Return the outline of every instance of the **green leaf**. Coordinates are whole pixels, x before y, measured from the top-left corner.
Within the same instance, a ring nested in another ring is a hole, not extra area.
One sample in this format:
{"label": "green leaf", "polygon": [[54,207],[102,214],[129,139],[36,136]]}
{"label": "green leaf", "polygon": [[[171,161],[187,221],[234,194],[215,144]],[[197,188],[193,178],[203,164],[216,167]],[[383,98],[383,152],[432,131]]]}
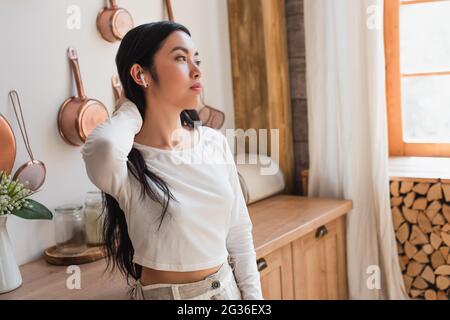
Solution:
{"label": "green leaf", "polygon": [[26,219],[40,219],[51,220],[53,216],[50,210],[43,205],[31,199],[27,199],[27,202],[33,206],[32,208],[24,208],[24,207],[19,210],[16,210],[11,213],[21,218]]}

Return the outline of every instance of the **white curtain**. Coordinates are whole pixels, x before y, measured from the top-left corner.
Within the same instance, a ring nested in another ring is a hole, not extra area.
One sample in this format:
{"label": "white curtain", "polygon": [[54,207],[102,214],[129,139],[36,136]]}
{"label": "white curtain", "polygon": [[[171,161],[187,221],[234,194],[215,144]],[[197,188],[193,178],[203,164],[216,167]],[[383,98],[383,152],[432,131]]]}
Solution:
{"label": "white curtain", "polygon": [[353,209],[347,216],[347,261],[349,292],[349,299],[407,299],[398,259],[396,243],[390,208],[385,87],[385,70],[383,28],[383,0],[304,0],[307,72],[307,85],[310,163],[309,196],[353,199]]}

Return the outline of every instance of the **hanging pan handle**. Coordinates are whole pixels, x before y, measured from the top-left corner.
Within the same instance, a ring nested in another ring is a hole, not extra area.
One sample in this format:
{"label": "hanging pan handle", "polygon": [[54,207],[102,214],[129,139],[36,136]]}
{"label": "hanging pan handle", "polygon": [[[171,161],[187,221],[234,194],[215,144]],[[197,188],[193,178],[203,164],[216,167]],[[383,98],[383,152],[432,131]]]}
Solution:
{"label": "hanging pan handle", "polygon": [[78,58],[76,50],[73,47],[69,47],[67,52],[71,68],[75,78],[77,88],[78,96],[79,98],[83,100],[86,98],[81,78],[80,69],[78,61]]}
{"label": "hanging pan handle", "polygon": [[[16,90],[11,90],[9,93],[9,97],[13,106],[14,110],[19,126],[20,131],[27,151],[32,161],[34,160],[34,158],[26,129],[24,118],[20,101],[19,96]],[[18,114],[17,109],[19,109],[20,113],[20,119]]]}
{"label": "hanging pan handle", "polygon": [[171,0],[165,0],[169,21],[174,22],[173,10],[172,7]]}
{"label": "hanging pan handle", "polygon": [[116,0],[109,0],[111,10],[112,9],[117,9],[118,7],[117,5]]}

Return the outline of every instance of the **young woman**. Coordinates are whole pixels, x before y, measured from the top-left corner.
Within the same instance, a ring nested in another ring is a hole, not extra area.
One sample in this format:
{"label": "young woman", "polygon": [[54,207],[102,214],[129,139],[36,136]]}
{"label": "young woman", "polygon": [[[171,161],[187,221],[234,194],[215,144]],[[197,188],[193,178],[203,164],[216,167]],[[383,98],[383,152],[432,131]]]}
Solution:
{"label": "young woman", "polygon": [[102,191],[106,210],[103,234],[108,255],[108,266],[118,267],[125,276],[134,280],[130,294],[132,299],[263,299],[252,236],[252,225],[240,186],[233,155],[226,138],[220,131],[201,125],[195,108],[199,103],[201,73],[199,55],[187,29],[182,25],[166,21],[139,25],[127,33],[121,43],[115,60],[126,98],[111,118],[96,127],[87,139],[81,151],[89,179]]}

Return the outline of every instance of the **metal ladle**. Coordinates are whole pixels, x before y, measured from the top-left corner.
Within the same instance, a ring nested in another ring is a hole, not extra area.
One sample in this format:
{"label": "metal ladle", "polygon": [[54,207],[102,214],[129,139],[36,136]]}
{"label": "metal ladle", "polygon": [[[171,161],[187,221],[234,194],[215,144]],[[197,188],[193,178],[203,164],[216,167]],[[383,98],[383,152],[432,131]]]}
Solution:
{"label": "metal ladle", "polygon": [[[35,159],[34,158],[29,141],[27,133],[23,116],[22,109],[18,93],[13,89],[9,94],[15,113],[24,142],[27,151],[29,155],[31,160],[27,162],[18,168],[13,177],[14,181],[16,179],[25,185],[26,187],[32,191],[38,190],[43,184],[45,180],[46,174],[46,168],[43,162]],[[23,130],[19,117],[17,113],[15,99],[19,107],[20,112],[23,125]]]}

